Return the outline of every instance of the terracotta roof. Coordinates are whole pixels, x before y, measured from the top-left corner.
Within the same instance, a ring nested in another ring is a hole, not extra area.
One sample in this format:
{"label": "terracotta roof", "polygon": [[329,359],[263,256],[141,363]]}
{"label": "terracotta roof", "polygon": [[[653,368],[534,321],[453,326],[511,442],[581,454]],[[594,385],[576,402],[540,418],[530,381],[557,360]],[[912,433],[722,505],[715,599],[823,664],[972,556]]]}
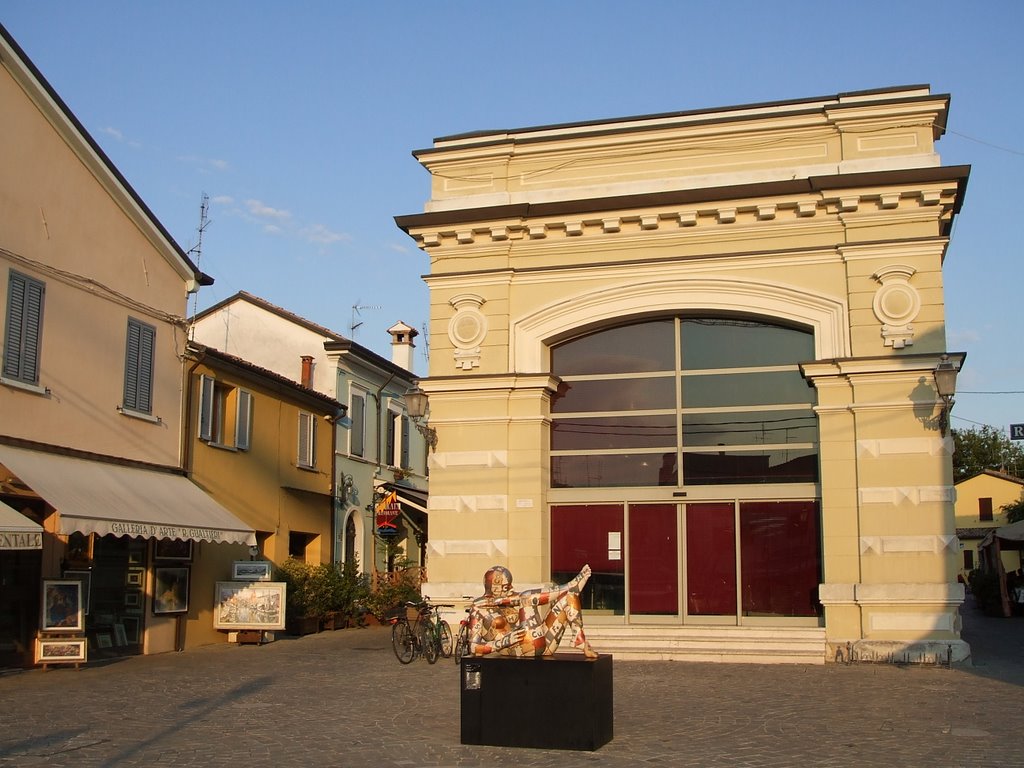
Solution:
{"label": "terracotta roof", "polygon": [[989,533],[1002,524],[996,523],[991,526],[985,527],[978,527],[956,528],[956,534],[959,539],[982,539]]}
{"label": "terracotta roof", "polygon": [[1024,479],[1018,477],[1004,472],[990,469],[986,469],[961,479],[953,485],[958,485],[974,478],[985,475],[1015,483],[1024,486]]}

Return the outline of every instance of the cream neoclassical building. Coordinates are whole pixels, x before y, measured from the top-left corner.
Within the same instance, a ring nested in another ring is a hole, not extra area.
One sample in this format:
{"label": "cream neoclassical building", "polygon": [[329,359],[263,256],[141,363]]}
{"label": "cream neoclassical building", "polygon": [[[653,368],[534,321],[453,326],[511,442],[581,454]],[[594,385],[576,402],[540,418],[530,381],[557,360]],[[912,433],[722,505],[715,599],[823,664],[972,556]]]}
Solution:
{"label": "cream neoclassical building", "polygon": [[964,355],[946,351],[942,265],[970,169],[942,166],[934,144],[945,128],[949,97],[912,86],[782,102],[444,137],[414,154],[432,175],[426,211],[396,220],[430,257],[430,370],[423,386],[439,441],[431,460],[429,575],[431,597],[476,595],[486,567],[507,564],[520,588],[564,579],[588,562],[595,572],[585,596],[589,631],[598,648],[628,657],[820,662],[834,658],[961,659],[970,651],[961,639],[951,460],[933,373],[945,353],[957,368]]}

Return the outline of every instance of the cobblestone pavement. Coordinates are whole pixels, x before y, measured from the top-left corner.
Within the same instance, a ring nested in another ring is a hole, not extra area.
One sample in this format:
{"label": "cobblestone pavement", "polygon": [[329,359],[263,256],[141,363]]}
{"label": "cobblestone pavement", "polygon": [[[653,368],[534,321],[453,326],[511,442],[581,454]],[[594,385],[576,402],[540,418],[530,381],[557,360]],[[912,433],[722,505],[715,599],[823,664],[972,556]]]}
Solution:
{"label": "cobblestone pavement", "polygon": [[0,767],[236,766],[242,768],[317,766],[714,766],[1024,766],[1024,619],[989,619],[965,606],[965,635],[974,647],[973,665],[950,668],[887,665],[768,666],[655,662],[614,663],[614,740],[594,752],[496,748],[461,745],[458,670],[451,660],[400,666],[390,649],[390,633],[384,628],[354,629],[280,640],[263,646],[217,645],[175,654],[130,658],[107,663],[17,672],[0,677]]}

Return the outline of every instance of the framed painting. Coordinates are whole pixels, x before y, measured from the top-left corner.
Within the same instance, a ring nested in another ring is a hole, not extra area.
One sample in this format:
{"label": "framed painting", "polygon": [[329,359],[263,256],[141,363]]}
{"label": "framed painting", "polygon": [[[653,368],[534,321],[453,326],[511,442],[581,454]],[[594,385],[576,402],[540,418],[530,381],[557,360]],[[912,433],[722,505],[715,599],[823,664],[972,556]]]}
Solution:
{"label": "framed painting", "polygon": [[51,639],[37,638],[35,659],[36,663],[75,663],[87,661],[86,638]]}
{"label": "framed painting", "polygon": [[143,568],[129,567],[126,573],[126,586],[141,589],[143,585],[145,572]]}
{"label": "framed painting", "polygon": [[243,581],[270,581],[272,577],[272,563],[268,561],[234,561],[232,567],[232,579]]}
{"label": "framed painting", "polygon": [[286,584],[282,582],[217,582],[215,589],[214,628],[231,630],[248,629],[272,630],[285,628],[285,606]]}
{"label": "framed painting", "polygon": [[80,632],[84,630],[84,612],[82,600],[82,581],[75,579],[44,579],[42,587],[42,604],[40,628],[43,632]]}
{"label": "framed painting", "polygon": [[182,540],[162,539],[155,542],[154,553],[154,559],[184,562],[191,562],[193,555],[193,542],[190,540]]}
{"label": "framed painting", "polygon": [[124,646],[128,644],[126,629],[123,623],[116,623],[112,626],[114,638],[114,644],[119,647]]}
{"label": "framed painting", "polygon": [[154,586],[152,612],[156,615],[187,613],[189,604],[189,566],[156,566],[154,570]]}
{"label": "framed painting", "polygon": [[108,649],[112,647],[112,640],[109,633],[100,633],[96,635],[96,644],[98,649]]}
{"label": "framed painting", "polygon": [[84,614],[89,616],[90,610],[90,604],[92,573],[90,570],[66,570],[63,574],[63,579],[76,579],[82,582],[82,598]]}

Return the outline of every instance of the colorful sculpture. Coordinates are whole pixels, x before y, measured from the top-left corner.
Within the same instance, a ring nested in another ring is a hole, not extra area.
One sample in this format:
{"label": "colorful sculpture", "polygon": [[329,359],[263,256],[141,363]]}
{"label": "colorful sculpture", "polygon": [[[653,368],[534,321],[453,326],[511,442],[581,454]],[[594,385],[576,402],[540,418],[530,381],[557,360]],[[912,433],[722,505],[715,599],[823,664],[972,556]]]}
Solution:
{"label": "colorful sculpture", "polygon": [[484,595],[473,601],[470,613],[470,653],[477,656],[492,654],[522,657],[552,655],[558,647],[566,630],[571,630],[572,646],[581,648],[588,659],[596,659],[598,655],[592,648],[586,638],[583,627],[580,593],[592,573],[589,565],[585,565],[577,576],[566,584],[549,589],[534,589],[517,593],[513,589],[511,571],[501,566],[494,566],[484,574]]}

